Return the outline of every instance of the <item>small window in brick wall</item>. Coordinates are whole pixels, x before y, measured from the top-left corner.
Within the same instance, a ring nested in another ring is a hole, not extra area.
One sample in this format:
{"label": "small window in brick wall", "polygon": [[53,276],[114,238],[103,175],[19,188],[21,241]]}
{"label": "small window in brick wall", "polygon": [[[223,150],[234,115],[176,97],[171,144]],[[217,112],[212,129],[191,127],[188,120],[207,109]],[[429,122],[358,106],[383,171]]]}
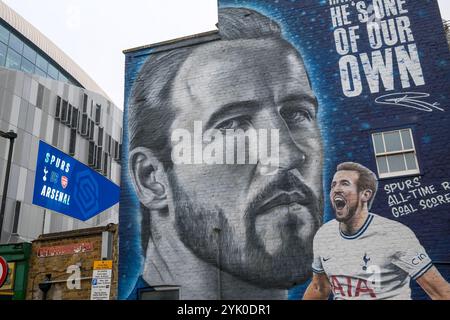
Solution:
{"label": "small window in brick wall", "polygon": [[387,178],[418,174],[420,173],[414,142],[411,129],[402,129],[393,131],[376,133],[372,135],[373,142],[376,159],[379,178]]}

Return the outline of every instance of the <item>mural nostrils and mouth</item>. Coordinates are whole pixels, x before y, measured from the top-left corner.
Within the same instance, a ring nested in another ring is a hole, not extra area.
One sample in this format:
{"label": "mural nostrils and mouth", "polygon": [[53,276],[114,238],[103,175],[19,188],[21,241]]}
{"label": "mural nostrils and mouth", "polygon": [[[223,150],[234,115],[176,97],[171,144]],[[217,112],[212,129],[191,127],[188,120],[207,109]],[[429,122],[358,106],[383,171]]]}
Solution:
{"label": "mural nostrils and mouth", "polygon": [[249,204],[247,211],[248,215],[255,217],[270,214],[292,214],[301,218],[302,216],[307,220],[313,220],[313,224],[317,226],[321,224],[321,219],[322,215],[319,209],[319,200],[312,190],[295,175],[289,172],[280,173],[276,176],[275,180],[266,185],[254,200]]}

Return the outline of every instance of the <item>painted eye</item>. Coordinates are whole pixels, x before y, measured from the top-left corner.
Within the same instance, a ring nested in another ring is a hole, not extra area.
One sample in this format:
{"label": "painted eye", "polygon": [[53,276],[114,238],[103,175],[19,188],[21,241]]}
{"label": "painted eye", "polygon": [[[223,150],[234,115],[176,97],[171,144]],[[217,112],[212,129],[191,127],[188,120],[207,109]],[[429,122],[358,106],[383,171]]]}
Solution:
{"label": "painted eye", "polygon": [[235,118],[222,122],[215,128],[223,132],[227,130],[237,130],[241,129],[242,130],[246,130],[250,127],[250,123],[249,120],[244,117],[239,117],[241,118]]}
{"label": "painted eye", "polygon": [[289,123],[300,123],[306,120],[310,121],[313,119],[312,118],[309,112],[303,109],[298,107],[293,106],[291,107],[285,107],[280,110],[280,115]]}

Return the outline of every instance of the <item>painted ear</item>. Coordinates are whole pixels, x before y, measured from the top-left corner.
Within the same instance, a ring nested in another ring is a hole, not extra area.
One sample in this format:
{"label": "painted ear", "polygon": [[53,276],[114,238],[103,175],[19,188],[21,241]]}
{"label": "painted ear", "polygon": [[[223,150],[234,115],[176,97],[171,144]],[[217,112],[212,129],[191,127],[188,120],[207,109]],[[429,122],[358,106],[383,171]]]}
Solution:
{"label": "painted ear", "polygon": [[362,192],[362,197],[360,198],[364,201],[362,202],[369,202],[373,195],[373,194],[372,190],[368,189],[367,189]]}
{"label": "painted ear", "polygon": [[131,150],[129,157],[129,165],[130,175],[137,195],[141,203],[150,210],[159,210],[167,208],[168,205],[167,200],[167,182],[165,170],[162,164],[154,155],[152,151],[147,148],[139,147]]}

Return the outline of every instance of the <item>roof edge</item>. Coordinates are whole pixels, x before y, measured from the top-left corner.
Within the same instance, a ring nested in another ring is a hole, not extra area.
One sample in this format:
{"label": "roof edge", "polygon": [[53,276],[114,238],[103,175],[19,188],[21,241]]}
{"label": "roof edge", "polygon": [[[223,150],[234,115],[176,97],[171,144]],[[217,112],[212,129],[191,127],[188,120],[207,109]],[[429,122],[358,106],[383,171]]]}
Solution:
{"label": "roof edge", "polygon": [[[158,51],[162,51],[167,50],[172,48],[177,47],[183,46],[185,42],[189,42],[192,46],[192,41],[194,40],[195,44],[199,44],[197,43],[212,41],[220,39],[219,30],[214,30],[192,35],[187,36],[164,41],[142,46],[137,47],[123,50],[123,53],[126,54],[135,52],[147,49],[158,49]],[[200,40],[196,42],[195,40]]]}
{"label": "roof edge", "polygon": [[45,234],[41,235],[33,241],[33,243],[37,242],[41,242],[53,240],[60,240],[70,238],[76,238],[89,236],[99,234],[106,231],[115,232],[117,231],[117,224],[109,224],[105,226],[96,227],[85,229],[78,229],[74,230],[55,233],[49,234]]}

